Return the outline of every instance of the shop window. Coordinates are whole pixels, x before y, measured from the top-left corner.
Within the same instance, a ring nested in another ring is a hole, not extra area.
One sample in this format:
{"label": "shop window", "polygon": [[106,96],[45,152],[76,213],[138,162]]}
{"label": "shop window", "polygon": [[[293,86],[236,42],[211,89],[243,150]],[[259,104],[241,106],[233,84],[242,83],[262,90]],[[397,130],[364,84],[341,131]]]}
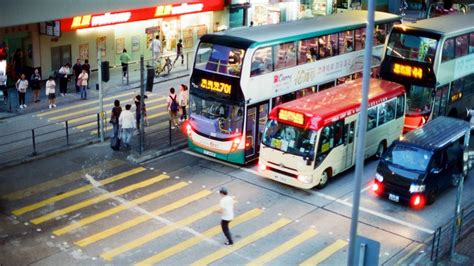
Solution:
{"label": "shop window", "polygon": [[347,53],[350,52],[354,51],[354,31],[352,30],[348,31],[342,32],[339,33],[339,54]]}
{"label": "shop window", "polygon": [[403,116],[405,112],[404,107],[405,109],[405,97],[404,95],[402,96],[397,97],[396,115],[396,118],[404,117]]}
{"label": "shop window", "polygon": [[469,53],[474,53],[474,32],[472,32],[471,34],[470,32],[469,43]]}
{"label": "shop window", "polygon": [[365,28],[355,29],[355,48],[356,50],[360,50],[364,49],[365,45]]}
{"label": "shop window", "polygon": [[460,57],[466,55],[468,52],[468,36],[467,34],[465,35],[457,36],[455,39],[456,42],[455,47],[455,57]]}
{"label": "shop window", "polygon": [[254,54],[252,59],[251,68],[251,76],[254,76],[271,72],[273,71],[273,56],[272,47],[265,47],[263,48],[259,48]]}
{"label": "shop window", "polygon": [[304,64],[309,62],[313,62],[317,60],[318,60],[318,52],[317,54],[318,48],[318,38],[310,38],[312,39],[308,39],[299,41],[298,56],[298,64]]}
{"label": "shop window", "polygon": [[389,26],[386,24],[379,24],[381,25],[376,25],[374,29],[373,44],[374,46],[379,45],[383,45],[385,42],[387,31],[387,26],[391,28],[391,26]]}
{"label": "shop window", "polygon": [[317,160],[321,162],[324,158],[333,148],[343,144],[344,128],[344,121],[342,120],[323,128],[321,131],[318,147],[318,153]]}
{"label": "shop window", "polygon": [[338,47],[338,34],[336,33],[337,34],[326,35],[319,38],[318,42],[319,52],[319,56],[321,59],[332,56],[337,55]]}
{"label": "shop window", "polygon": [[445,41],[443,45],[442,58],[442,62],[448,61],[454,58],[454,38],[450,38]]}
{"label": "shop window", "polygon": [[296,65],[296,43],[294,42],[290,42],[281,44],[275,46],[274,60],[275,64],[275,70],[278,70]]}
{"label": "shop window", "polygon": [[375,106],[376,107],[369,108],[368,111],[367,127],[367,131],[369,131],[376,127],[377,125],[377,107]]}

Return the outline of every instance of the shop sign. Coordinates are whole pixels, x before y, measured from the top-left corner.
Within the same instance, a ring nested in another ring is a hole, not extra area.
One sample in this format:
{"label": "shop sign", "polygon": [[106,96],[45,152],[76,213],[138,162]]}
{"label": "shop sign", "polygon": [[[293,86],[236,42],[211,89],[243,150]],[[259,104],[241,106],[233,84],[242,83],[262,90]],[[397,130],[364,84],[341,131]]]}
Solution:
{"label": "shop sign", "polygon": [[224,1],[220,0],[204,0],[202,1],[191,1],[187,3],[174,4],[170,5],[163,5],[120,12],[108,12],[104,14],[90,14],[82,16],[78,16],[71,18],[61,19],[61,31],[71,31],[79,29],[98,27],[109,25],[114,25],[124,23],[165,17],[202,12],[222,10],[224,7]]}

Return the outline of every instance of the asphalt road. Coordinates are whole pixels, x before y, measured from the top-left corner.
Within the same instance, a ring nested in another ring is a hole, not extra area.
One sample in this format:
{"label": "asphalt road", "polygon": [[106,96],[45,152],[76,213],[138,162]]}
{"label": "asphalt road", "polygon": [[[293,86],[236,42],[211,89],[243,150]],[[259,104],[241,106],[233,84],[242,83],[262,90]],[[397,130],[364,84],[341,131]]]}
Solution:
{"label": "asphalt road", "polygon": [[[42,265],[158,264],[165,265],[211,264],[220,265],[264,264],[281,265],[305,264],[346,265],[353,184],[353,170],[346,172],[337,177],[323,190],[297,190],[257,176],[255,166],[240,167],[224,163],[183,150],[138,166],[126,162],[126,152],[113,152],[106,143],[86,147],[48,158],[1,171],[0,176],[0,264],[9,265],[29,264]],[[368,160],[365,166],[360,214],[359,234],[381,242],[380,263],[395,264],[402,255],[427,239],[436,228],[445,224],[454,212],[455,189],[442,194],[434,204],[418,211],[375,197],[368,188],[377,162]],[[226,186],[236,202],[235,207],[236,219],[231,223],[235,244],[231,247],[224,246],[225,239],[219,227],[220,217],[214,212],[220,198],[217,192],[221,186]],[[464,195],[473,195],[474,186],[472,178],[467,178]],[[463,205],[472,202],[474,198],[465,196]]]}

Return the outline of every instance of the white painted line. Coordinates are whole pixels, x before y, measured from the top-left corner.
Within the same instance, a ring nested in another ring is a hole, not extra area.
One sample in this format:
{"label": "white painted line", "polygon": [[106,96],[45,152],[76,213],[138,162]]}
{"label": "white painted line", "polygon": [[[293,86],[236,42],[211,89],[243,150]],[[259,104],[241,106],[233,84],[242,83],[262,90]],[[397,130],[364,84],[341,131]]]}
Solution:
{"label": "white painted line", "polygon": [[[386,220],[395,223],[420,231],[430,234],[434,234],[434,230],[426,228],[400,220],[384,214],[368,209],[364,207],[359,207],[359,210],[368,214],[370,214]],[[203,155],[194,152],[189,150],[182,150],[182,152],[198,157],[202,158],[218,163],[254,174],[258,176],[258,172],[254,170],[238,166]],[[325,199],[336,202],[345,206],[352,208],[352,203],[346,201],[341,199],[336,198],[327,194],[319,192],[313,192],[313,194]],[[367,185],[361,192],[365,191],[371,187]]]}

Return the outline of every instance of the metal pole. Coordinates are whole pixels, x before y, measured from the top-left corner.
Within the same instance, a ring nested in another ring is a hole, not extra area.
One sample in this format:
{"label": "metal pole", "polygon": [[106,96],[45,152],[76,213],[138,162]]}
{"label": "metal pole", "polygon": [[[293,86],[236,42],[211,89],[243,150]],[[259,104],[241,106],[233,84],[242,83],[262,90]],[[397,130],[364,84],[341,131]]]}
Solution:
{"label": "metal pole", "polygon": [[139,120],[140,125],[139,148],[139,153],[142,154],[144,150],[144,113],[145,115],[144,108],[144,104],[145,86],[144,82],[145,76],[144,59],[144,55],[141,55],[140,58],[140,97],[141,95],[140,102],[140,111],[139,109],[140,115],[140,122]]}
{"label": "metal pole", "polygon": [[172,132],[171,128],[172,124],[171,120],[169,120],[169,125],[168,129],[169,133],[169,145],[172,146]]}
{"label": "metal pole", "polygon": [[460,216],[460,206],[463,188],[464,179],[464,175],[461,175],[458,186],[456,197],[456,202],[453,220],[452,230],[452,234],[451,249],[450,254],[451,260],[456,255],[455,248],[455,247],[457,240],[457,227],[460,222],[461,217]]}
{"label": "metal pole", "polygon": [[97,134],[100,139],[100,115],[101,114],[97,113]]}
{"label": "metal pole", "polygon": [[350,236],[349,251],[348,261],[347,265],[351,266],[358,264],[354,259],[356,252],[359,252],[356,242],[360,200],[361,181],[363,172],[364,162],[364,155],[365,139],[367,123],[368,93],[369,88],[372,53],[374,22],[374,0],[368,0],[368,12],[366,34],[367,38],[366,39],[364,55],[363,81],[362,88],[361,110],[359,114],[358,133],[357,137],[355,170],[354,183],[354,190]]}
{"label": "metal pole", "polygon": [[67,145],[71,144],[69,142],[69,131],[68,122],[66,119],[65,123],[66,131],[66,137]]}
{"label": "metal pole", "polygon": [[33,150],[32,155],[35,156],[37,155],[36,146],[35,135],[35,131],[34,129],[30,130],[32,131],[32,138]]}
{"label": "metal pole", "polygon": [[127,85],[129,85],[129,72],[130,64],[127,63],[127,68],[126,75]]}
{"label": "metal pole", "polygon": [[101,59],[101,49],[98,49],[98,55],[97,59],[98,69],[98,74],[99,94],[99,114],[100,114],[98,118],[99,120],[99,131],[100,141],[104,143],[104,126],[103,119],[102,119],[104,114],[103,101],[103,97],[102,78]]}

